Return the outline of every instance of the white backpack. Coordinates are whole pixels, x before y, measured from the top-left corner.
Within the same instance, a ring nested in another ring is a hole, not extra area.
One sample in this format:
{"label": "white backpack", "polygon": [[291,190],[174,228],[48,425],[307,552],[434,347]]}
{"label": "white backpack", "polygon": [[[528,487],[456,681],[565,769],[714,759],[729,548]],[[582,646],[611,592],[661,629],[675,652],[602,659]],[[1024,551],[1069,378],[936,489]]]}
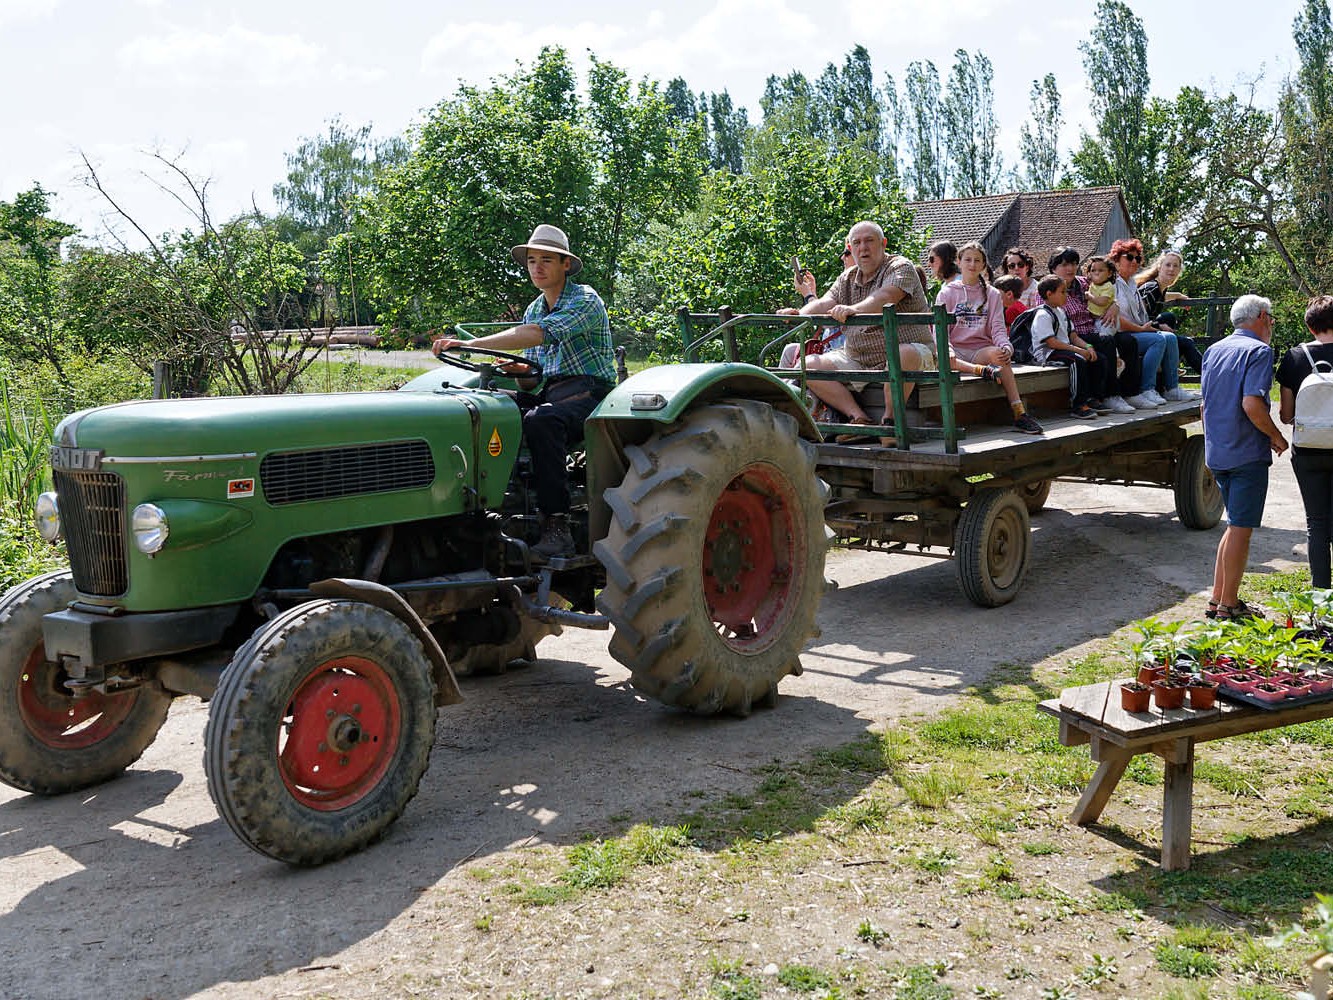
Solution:
{"label": "white backpack", "polygon": [[1333,365],[1325,361],[1315,361],[1306,344],[1300,344],[1301,349],[1312,367],[1311,374],[1303,379],[1296,393],[1292,444],[1297,447],[1319,449],[1333,449]]}

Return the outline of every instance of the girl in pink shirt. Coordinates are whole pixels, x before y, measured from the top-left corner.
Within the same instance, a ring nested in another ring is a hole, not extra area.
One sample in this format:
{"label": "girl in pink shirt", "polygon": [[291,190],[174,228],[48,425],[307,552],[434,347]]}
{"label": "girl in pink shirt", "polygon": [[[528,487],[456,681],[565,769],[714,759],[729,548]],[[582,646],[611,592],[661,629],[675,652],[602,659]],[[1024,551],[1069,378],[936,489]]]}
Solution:
{"label": "girl in pink shirt", "polygon": [[1043,434],[1042,426],[1027,412],[1018,390],[1010,363],[1013,352],[1003,314],[1003,304],[999,293],[985,281],[983,275],[987,265],[986,253],[980,243],[972,242],[962,247],[958,257],[960,277],[942,287],[935,302],[957,318],[950,328],[950,364],[954,371],[979,374],[1002,384],[1013,412],[1015,427],[1026,433]]}

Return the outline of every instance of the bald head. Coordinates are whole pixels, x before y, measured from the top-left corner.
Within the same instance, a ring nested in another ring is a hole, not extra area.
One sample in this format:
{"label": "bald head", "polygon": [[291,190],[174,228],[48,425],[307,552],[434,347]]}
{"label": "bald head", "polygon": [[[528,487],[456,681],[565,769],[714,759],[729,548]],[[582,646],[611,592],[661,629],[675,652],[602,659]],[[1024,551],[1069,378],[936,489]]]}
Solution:
{"label": "bald head", "polygon": [[862,221],[855,224],[848,233],[847,241],[853,255],[853,261],[864,276],[868,277],[880,268],[886,256],[886,239],[882,228],[876,223],[869,221]]}

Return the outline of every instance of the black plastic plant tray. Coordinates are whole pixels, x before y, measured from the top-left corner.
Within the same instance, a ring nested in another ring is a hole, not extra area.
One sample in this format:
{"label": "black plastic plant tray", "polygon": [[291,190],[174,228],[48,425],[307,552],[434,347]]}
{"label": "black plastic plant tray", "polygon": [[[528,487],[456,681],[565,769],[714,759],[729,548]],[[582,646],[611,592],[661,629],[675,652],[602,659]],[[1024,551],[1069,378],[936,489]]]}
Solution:
{"label": "black plastic plant tray", "polygon": [[1219,684],[1218,696],[1232,702],[1272,711],[1325,702],[1333,700],[1333,691],[1293,698],[1289,697],[1277,702],[1266,702],[1247,692],[1242,692]]}

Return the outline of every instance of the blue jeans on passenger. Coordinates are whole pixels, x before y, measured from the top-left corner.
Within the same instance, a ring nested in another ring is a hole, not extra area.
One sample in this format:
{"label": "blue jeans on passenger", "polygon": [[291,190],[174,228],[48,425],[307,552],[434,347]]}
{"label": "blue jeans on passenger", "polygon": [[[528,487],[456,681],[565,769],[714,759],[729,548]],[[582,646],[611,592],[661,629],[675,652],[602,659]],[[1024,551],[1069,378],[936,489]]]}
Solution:
{"label": "blue jeans on passenger", "polygon": [[1139,392],[1143,392],[1156,389],[1160,367],[1164,390],[1170,390],[1178,387],[1179,375],[1179,346],[1175,334],[1168,331],[1148,331],[1133,332],[1143,363]]}

